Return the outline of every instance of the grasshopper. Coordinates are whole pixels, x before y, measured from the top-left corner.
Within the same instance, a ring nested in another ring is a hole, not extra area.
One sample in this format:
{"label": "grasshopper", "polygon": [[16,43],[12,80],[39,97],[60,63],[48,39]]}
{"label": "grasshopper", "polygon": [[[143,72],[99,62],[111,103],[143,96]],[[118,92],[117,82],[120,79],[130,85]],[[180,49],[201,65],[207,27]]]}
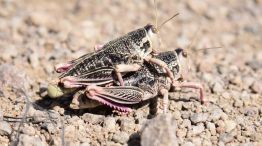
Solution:
{"label": "grasshopper", "polygon": [[[103,70],[107,76],[110,67],[113,69],[112,73],[115,73],[116,77],[122,87],[124,85],[124,81],[122,77],[122,74],[139,70],[145,61],[156,64],[164,69],[168,77],[175,83],[175,79],[172,71],[168,68],[166,63],[159,59],[153,57],[155,52],[155,48],[160,48],[161,44],[160,39],[158,35],[159,27],[155,27],[154,25],[149,24],[141,28],[137,29],[111,41],[100,47],[98,51],[85,55],[75,60],[70,61],[66,63],[60,64],[55,66],[55,70],[59,73],[62,73],[59,78],[58,82],[66,88],[74,88],[83,87],[91,85],[103,85],[112,81],[107,77],[98,79],[95,75],[94,78],[90,78],[90,72],[98,68],[107,68],[107,70]],[[101,70],[96,70],[100,73],[102,73]],[[179,14],[177,14],[170,18],[173,18]],[[168,21],[165,21],[161,26]]]}
{"label": "grasshopper", "polygon": [[[79,90],[74,96],[70,107],[75,109],[88,108],[94,107],[103,104],[109,106],[114,109],[125,112],[131,110],[127,105],[132,105],[153,98],[158,95],[163,96],[163,105],[164,113],[168,112],[167,111],[168,103],[168,93],[171,87],[180,88],[186,87],[191,88],[199,89],[200,93],[200,99],[203,104],[204,100],[204,89],[202,85],[198,83],[194,82],[180,82],[176,84],[172,84],[171,78],[165,76],[165,71],[160,67],[152,63],[145,62],[142,68],[135,72],[128,73],[124,77],[125,81],[125,86],[118,86],[121,84],[116,80],[108,87],[103,87],[94,85],[88,86],[84,89]],[[182,71],[185,66],[184,65],[185,59],[187,56],[183,49],[178,48],[174,51],[163,52],[154,57],[161,60],[167,64],[169,68],[175,76],[176,80],[182,77]],[[82,96],[86,95],[88,98]]]}

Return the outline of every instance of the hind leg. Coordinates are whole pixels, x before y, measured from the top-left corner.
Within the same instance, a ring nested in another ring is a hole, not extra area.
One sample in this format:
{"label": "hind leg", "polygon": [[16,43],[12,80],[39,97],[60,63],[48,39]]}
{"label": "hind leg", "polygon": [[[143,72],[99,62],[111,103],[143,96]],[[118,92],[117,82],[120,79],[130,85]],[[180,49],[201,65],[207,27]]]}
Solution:
{"label": "hind leg", "polygon": [[203,85],[199,83],[195,82],[188,82],[184,81],[186,82],[181,82],[177,83],[179,82],[173,84],[172,86],[176,88],[176,87],[183,88],[189,88],[198,89],[200,94],[200,100],[202,104],[205,104],[205,97],[204,99],[205,94]]}
{"label": "hind leg", "polygon": [[124,86],[124,81],[122,77],[122,74],[120,73],[127,72],[138,71],[141,67],[141,65],[137,64],[120,64],[115,66],[115,71],[119,82],[121,86]]}

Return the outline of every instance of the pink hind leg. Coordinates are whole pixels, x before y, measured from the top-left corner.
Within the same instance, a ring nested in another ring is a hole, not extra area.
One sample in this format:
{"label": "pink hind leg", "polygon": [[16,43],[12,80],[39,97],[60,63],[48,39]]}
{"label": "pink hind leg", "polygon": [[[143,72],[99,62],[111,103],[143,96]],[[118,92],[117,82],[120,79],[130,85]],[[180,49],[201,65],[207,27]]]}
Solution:
{"label": "pink hind leg", "polygon": [[184,88],[188,88],[199,89],[200,96],[200,100],[202,104],[205,104],[205,100],[204,96],[205,96],[203,84],[202,86],[200,83],[194,82],[182,82],[180,83],[176,82],[175,84],[174,82],[172,86],[177,87]]}

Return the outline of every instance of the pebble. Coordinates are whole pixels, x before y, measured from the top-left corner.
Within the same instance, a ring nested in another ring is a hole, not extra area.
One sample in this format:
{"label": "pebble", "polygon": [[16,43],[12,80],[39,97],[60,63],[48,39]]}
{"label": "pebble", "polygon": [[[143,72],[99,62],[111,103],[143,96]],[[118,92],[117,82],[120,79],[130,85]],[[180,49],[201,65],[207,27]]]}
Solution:
{"label": "pebble", "polygon": [[107,129],[108,131],[113,132],[116,130],[116,121],[114,117],[106,117],[104,120],[103,124],[103,128]]}
{"label": "pebble", "polygon": [[238,99],[236,100],[235,100],[233,105],[235,105],[233,106],[238,108],[243,107],[244,104],[243,101],[242,101]]}
{"label": "pebble", "polygon": [[200,123],[200,124],[196,126],[192,126],[192,131],[191,131],[193,135],[197,135],[201,133],[205,130],[204,124],[202,123]]}
{"label": "pebble", "polygon": [[185,146],[194,146],[196,145],[191,142],[186,142],[182,145]]}
{"label": "pebble", "polygon": [[23,134],[21,134],[19,138],[18,145],[19,146],[46,146],[47,144],[47,143],[41,140],[40,137],[36,136],[31,136]]}
{"label": "pebble", "polygon": [[192,140],[193,143],[197,146],[201,146],[201,138],[199,137],[194,137]]}
{"label": "pebble", "polygon": [[203,140],[203,144],[201,145],[206,146],[212,146],[213,145],[211,141],[209,140],[205,140],[207,139]]}
{"label": "pebble", "polygon": [[88,123],[94,124],[94,125],[103,123],[104,119],[104,116],[100,115],[93,114],[87,113],[85,113],[82,117],[83,120]]}
{"label": "pebble", "polygon": [[4,121],[0,121],[0,135],[3,136],[9,136],[11,134],[12,130],[8,122]]}
{"label": "pebble", "polygon": [[81,146],[90,146],[90,142],[84,142],[79,145]]}
{"label": "pebble", "polygon": [[227,143],[231,142],[234,138],[234,136],[229,133],[224,133],[219,136],[219,141],[224,142],[222,143]]}
{"label": "pebble", "polygon": [[219,108],[214,108],[216,109],[212,110],[210,116],[209,114],[209,119],[213,121],[216,121],[220,119],[222,115],[223,111]]}
{"label": "pebble", "polygon": [[190,120],[195,124],[201,122],[205,122],[206,121],[208,117],[208,113],[194,113],[191,117],[190,115]]}
{"label": "pebble", "polygon": [[116,133],[115,133],[112,138],[112,139],[114,142],[123,144],[127,142],[129,138],[129,134],[125,132],[121,131]]}
{"label": "pebble", "polygon": [[149,121],[144,126],[141,137],[141,146],[157,146],[161,145],[170,146],[176,146],[178,145],[176,135],[176,121],[174,117],[170,114],[163,114],[159,115],[155,118]]}
{"label": "pebble", "polygon": [[221,83],[217,82],[216,81],[212,87],[212,92],[215,93],[221,93],[225,90],[224,89]]}
{"label": "pebble", "polygon": [[183,119],[189,119],[191,113],[188,111],[183,111],[181,115]]}
{"label": "pebble", "polygon": [[257,93],[262,93],[262,81],[255,81],[251,86],[251,88],[252,92]]}
{"label": "pebble", "polygon": [[207,122],[207,124],[206,125],[212,136],[213,134],[213,136],[216,135],[216,128],[215,124],[211,122]]}
{"label": "pebble", "polygon": [[38,68],[40,64],[39,58],[39,54],[34,51],[34,52],[29,55],[29,59],[30,63],[34,69]]}
{"label": "pebble", "polygon": [[26,126],[25,124],[22,130],[22,134],[23,133],[30,136],[34,136],[36,132],[34,128],[35,127],[30,126],[26,124]]}
{"label": "pebble", "polygon": [[225,130],[225,126],[224,121],[220,120],[216,122],[217,128],[216,127],[217,133],[223,133]]}
{"label": "pebble", "polygon": [[186,136],[187,135],[187,131],[189,131],[185,128],[183,129],[180,128],[177,130],[177,134],[178,138],[182,138]]}
{"label": "pebble", "polygon": [[173,114],[174,116],[177,120],[180,119],[181,119],[181,115],[180,111],[176,110],[175,110]]}
{"label": "pebble", "polygon": [[17,57],[18,56],[18,52],[17,48],[14,47],[16,46],[11,45],[7,45],[7,47],[5,48],[0,48],[2,49],[1,52],[0,58],[4,60],[9,60],[13,58],[13,57]]}
{"label": "pebble", "polygon": [[191,121],[188,119],[184,119],[181,125],[179,125],[179,127],[184,128],[184,127],[190,129],[191,127]]}
{"label": "pebble", "polygon": [[235,129],[237,124],[236,123],[236,122],[232,120],[228,120],[226,121],[225,122],[225,130],[226,132],[230,132],[231,130]]}
{"label": "pebble", "polygon": [[[30,85],[31,82],[29,78],[25,72],[21,71],[21,69],[20,69],[15,66],[8,64],[1,64],[0,67],[0,77],[1,75],[0,82],[0,86],[4,87],[2,86],[10,87],[15,90],[22,89],[29,89]],[[18,94],[21,92],[17,93]]]}
{"label": "pebble", "polygon": [[68,139],[74,139],[75,137],[76,135],[77,137],[77,130],[76,130],[74,125],[65,125],[64,130],[65,134],[65,138]]}
{"label": "pebble", "polygon": [[126,117],[122,117],[121,119],[120,117],[120,130],[123,131],[130,132],[134,131],[135,125],[134,120],[131,119]]}

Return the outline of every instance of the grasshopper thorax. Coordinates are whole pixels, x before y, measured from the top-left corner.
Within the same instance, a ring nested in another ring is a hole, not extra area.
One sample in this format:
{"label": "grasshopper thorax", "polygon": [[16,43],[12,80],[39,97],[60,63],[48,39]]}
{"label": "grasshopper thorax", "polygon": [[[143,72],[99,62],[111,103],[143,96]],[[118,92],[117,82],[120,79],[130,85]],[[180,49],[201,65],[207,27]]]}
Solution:
{"label": "grasshopper thorax", "polygon": [[178,75],[180,75],[177,77],[182,78],[183,78],[183,75],[185,75],[188,67],[187,62],[187,53],[184,49],[180,48],[176,48],[178,49],[175,49],[175,51],[177,55],[177,60],[179,67]]}
{"label": "grasshopper thorax", "polygon": [[146,32],[147,39],[149,40],[150,44],[150,49],[152,53],[153,51],[154,53],[155,49],[159,49],[161,45],[161,41],[159,36],[158,35],[158,30],[154,25],[150,24],[149,24],[144,27],[144,28]]}

